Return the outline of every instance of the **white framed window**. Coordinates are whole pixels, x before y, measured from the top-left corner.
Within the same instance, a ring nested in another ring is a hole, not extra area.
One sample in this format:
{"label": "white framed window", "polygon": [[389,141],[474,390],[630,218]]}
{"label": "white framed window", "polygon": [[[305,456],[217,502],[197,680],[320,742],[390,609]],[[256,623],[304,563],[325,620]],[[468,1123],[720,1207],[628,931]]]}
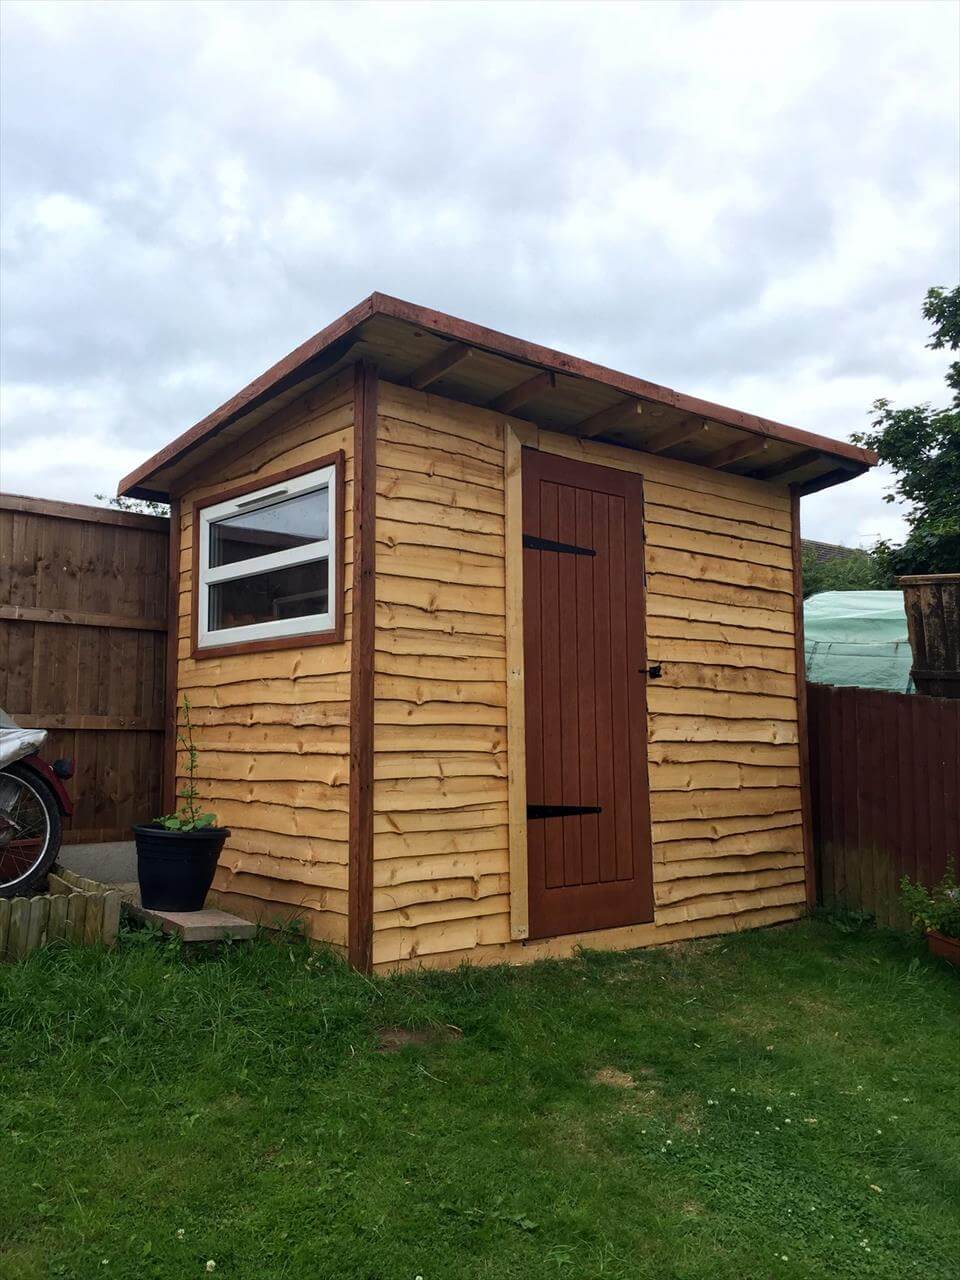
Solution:
{"label": "white framed window", "polygon": [[256,490],[242,489],[198,509],[195,522],[197,587],[196,650],[255,643],[258,648],[299,636],[321,639],[336,634],[338,623],[339,559],[336,553],[340,527],[338,459],[315,469],[281,475]]}

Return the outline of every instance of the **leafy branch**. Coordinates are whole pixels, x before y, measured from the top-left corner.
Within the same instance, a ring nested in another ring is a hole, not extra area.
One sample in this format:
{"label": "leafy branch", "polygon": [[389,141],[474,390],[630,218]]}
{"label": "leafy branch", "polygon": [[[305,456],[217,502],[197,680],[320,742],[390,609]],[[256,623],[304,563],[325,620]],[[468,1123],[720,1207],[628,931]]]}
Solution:
{"label": "leafy branch", "polygon": [[187,780],[183,788],[176,793],[184,802],[183,806],[173,813],[156,818],[155,823],[170,831],[192,832],[216,826],[216,815],[211,812],[202,812],[198,804],[199,790],[197,783],[198,750],[194,743],[192,722],[190,714],[191,709],[188,697],[184,693],[183,704],[183,731],[178,728],[177,743],[187,753]]}

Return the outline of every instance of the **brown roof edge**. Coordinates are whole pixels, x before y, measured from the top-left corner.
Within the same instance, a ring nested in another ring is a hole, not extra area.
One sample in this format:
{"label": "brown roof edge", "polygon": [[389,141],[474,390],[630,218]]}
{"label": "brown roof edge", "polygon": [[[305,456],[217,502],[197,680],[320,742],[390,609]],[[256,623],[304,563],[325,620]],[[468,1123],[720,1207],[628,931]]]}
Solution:
{"label": "brown roof edge", "polygon": [[412,324],[446,338],[548,370],[601,383],[624,393],[759,435],[827,453],[858,468],[873,466],[879,460],[873,451],[671,390],[672,389],[430,309],[375,292],[293,351],[215,411],[153,455],[121,481],[117,492],[122,495],[149,488],[148,480],[157,471],[188,453],[199,441],[215,433],[283,379],[374,315],[383,315]]}
{"label": "brown roof edge", "polygon": [[229,421],[242,413],[245,408],[306,362],[319,354],[374,314],[377,295],[372,294],[291,352],[249,384],[229,400],[165,446],[121,480],[118,486],[118,496],[126,496],[134,489],[147,489],[146,481],[158,470],[181,457],[202,440],[214,434]]}
{"label": "brown roof edge", "polygon": [[866,466],[875,465],[879,458],[874,452],[846,442],[838,441],[678,392],[627,374],[465,321],[382,294],[374,294],[371,298],[378,313],[405,320],[444,336],[484,348],[496,354],[518,359],[566,374],[604,383],[623,392],[738,428],[789,442],[812,447]]}

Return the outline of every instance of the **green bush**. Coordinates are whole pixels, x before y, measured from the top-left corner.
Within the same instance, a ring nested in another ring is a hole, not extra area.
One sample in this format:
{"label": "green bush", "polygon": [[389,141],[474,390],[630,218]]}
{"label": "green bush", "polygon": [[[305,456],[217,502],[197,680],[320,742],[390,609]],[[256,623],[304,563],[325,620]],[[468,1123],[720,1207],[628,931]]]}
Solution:
{"label": "green bush", "polygon": [[920,883],[913,883],[906,875],[901,882],[901,897],[914,925],[922,932],[934,930],[949,938],[960,938],[960,888],[957,883],[954,864],[951,860],[941,881],[930,890]]}

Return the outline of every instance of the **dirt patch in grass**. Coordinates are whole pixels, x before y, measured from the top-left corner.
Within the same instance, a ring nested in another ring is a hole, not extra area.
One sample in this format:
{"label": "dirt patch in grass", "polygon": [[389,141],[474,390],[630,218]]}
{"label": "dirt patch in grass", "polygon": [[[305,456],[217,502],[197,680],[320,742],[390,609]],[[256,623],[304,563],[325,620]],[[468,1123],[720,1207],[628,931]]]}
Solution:
{"label": "dirt patch in grass", "polygon": [[457,1028],[450,1025],[417,1030],[395,1026],[381,1027],[376,1031],[377,1053],[394,1053],[411,1046],[425,1047],[449,1042],[462,1038],[462,1032]]}
{"label": "dirt patch in grass", "polygon": [[626,1089],[633,1089],[637,1087],[637,1083],[631,1075],[615,1068],[607,1067],[597,1070],[593,1077],[594,1083],[602,1084],[608,1086]]}
{"label": "dirt patch in grass", "polygon": [[701,1128],[701,1123],[698,1115],[690,1112],[679,1112],[675,1118],[675,1123],[678,1129],[685,1133],[690,1133],[699,1132]]}

